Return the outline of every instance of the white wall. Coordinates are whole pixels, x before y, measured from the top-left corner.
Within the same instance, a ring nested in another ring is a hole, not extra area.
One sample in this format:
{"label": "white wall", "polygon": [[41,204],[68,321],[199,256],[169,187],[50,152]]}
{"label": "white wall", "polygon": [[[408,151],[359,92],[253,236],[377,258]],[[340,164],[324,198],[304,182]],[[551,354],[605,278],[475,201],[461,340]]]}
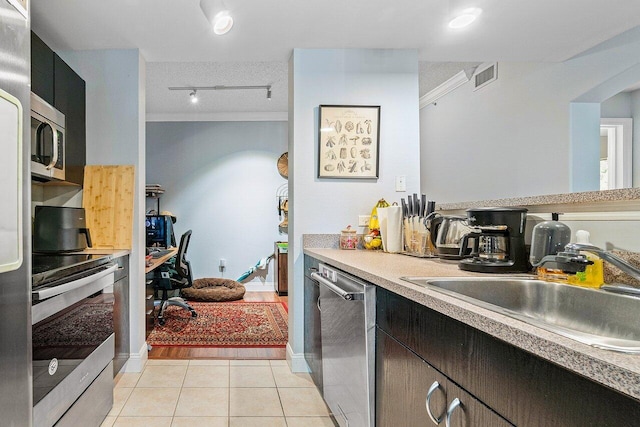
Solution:
{"label": "white wall", "polygon": [[[295,49],[290,61],[289,86],[289,120],[291,128],[289,136],[290,187],[289,294],[289,344],[288,355],[295,370],[304,369],[305,364],[301,360],[303,349],[303,272],[302,235],[308,233],[339,233],[347,224],[356,224],[358,214],[368,214],[377,200],[382,196],[389,201],[397,201],[407,193],[395,193],[395,176],[405,174],[408,192],[419,192],[418,65],[417,52],[412,50],[337,49],[333,50]],[[380,142],[380,171],[378,180],[317,179],[318,125],[318,108],[319,104],[350,105],[381,105]]]}
{"label": "white wall", "polygon": [[144,308],[144,250],[145,246],[144,235],[145,113],[145,62],[136,48],[131,50],[96,50],[59,52],[59,55],[86,81],[86,98],[87,164],[112,165],[134,165],[136,169],[133,244],[130,259],[130,313],[131,331],[130,338],[132,357],[127,365],[127,370],[141,370],[146,354]]}
{"label": "white wall", "polygon": [[[167,210],[176,215],[175,234],[178,241],[182,233],[190,228],[193,232],[188,252],[194,278],[209,277],[224,277],[236,279],[261,259],[273,253],[275,240],[287,240],[287,234],[279,234],[276,192],[287,181],[280,176],[276,167],[277,158],[287,150],[287,122],[147,122],[147,158],[146,180],[148,184],[160,184],[166,189],[160,200],[160,211]],[[267,271],[259,271],[245,284],[249,290],[273,290],[273,276],[274,262],[271,261]],[[220,258],[226,259],[226,272],[217,271]],[[155,209],[155,200],[149,198],[146,209]]]}
{"label": "white wall", "polygon": [[[439,202],[454,202],[570,192],[576,189],[571,184],[579,182],[578,177],[571,178],[572,167],[577,174],[581,164],[588,162],[586,151],[599,152],[571,145],[572,137],[575,144],[587,144],[578,140],[579,127],[570,128],[570,102],[577,101],[582,103],[601,102],[640,79],[640,74],[633,68],[640,60],[640,30],[632,30],[563,63],[498,63],[498,80],[474,93],[471,81],[437,101],[437,105],[428,105],[420,111],[421,143],[421,175],[422,191]],[[583,157],[571,159],[571,149]],[[595,137],[589,143],[599,145],[599,138]]]}

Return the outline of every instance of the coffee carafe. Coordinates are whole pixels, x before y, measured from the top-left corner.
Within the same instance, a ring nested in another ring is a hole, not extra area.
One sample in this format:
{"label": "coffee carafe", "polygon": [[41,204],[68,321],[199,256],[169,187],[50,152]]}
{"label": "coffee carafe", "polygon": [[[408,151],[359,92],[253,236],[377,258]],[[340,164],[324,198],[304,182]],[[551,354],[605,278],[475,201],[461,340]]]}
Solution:
{"label": "coffee carafe", "polygon": [[463,216],[439,216],[431,220],[430,229],[431,240],[436,249],[438,258],[458,260],[463,258],[471,253],[471,248],[461,250],[461,244],[466,235],[472,231],[467,222],[467,218]]}
{"label": "coffee carafe", "polygon": [[459,264],[460,269],[468,271],[492,273],[519,273],[529,271],[525,246],[524,236],[527,208],[508,208],[473,208],[467,210],[467,223],[474,229],[462,240],[461,252],[465,251],[473,240],[470,258],[462,260]]}

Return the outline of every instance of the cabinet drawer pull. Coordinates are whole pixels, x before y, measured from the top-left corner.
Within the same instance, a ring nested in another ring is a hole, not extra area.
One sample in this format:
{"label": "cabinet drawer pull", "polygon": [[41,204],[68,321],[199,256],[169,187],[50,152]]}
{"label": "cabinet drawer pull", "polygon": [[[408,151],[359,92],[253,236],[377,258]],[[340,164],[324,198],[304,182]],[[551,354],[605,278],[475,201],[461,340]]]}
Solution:
{"label": "cabinet drawer pull", "polygon": [[462,405],[461,401],[457,398],[455,398],[450,404],[447,410],[446,417],[446,427],[451,427],[451,417],[456,408],[457,408]]}
{"label": "cabinet drawer pull", "polygon": [[430,400],[433,393],[439,388],[440,388],[440,385],[438,381],[434,381],[432,385],[430,387],[427,394],[425,404],[428,416],[432,421],[433,423],[437,425],[441,423],[442,419],[442,414],[441,416],[436,418],[433,414],[430,408]]}
{"label": "cabinet drawer pull", "polygon": [[320,297],[318,297],[316,305],[319,312],[321,312],[320,301]]}

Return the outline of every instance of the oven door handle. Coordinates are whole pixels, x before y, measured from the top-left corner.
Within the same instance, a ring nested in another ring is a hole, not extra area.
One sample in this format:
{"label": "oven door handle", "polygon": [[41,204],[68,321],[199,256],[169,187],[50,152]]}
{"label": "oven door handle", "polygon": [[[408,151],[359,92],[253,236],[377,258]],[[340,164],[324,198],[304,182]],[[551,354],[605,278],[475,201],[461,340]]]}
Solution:
{"label": "oven door handle", "polygon": [[43,288],[39,290],[33,291],[33,296],[34,300],[42,300],[83,287],[104,277],[116,271],[118,266],[115,263],[108,268],[99,272],[83,278],[49,288]]}

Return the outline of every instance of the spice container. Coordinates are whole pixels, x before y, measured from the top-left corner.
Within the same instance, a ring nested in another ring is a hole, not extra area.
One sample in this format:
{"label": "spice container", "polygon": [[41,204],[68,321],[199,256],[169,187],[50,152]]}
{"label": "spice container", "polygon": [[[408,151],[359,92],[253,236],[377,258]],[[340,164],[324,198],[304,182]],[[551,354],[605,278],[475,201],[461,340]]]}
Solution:
{"label": "spice container", "polygon": [[340,249],[351,250],[356,249],[357,243],[356,229],[351,229],[350,224],[347,228],[342,230],[340,236],[339,245]]}

